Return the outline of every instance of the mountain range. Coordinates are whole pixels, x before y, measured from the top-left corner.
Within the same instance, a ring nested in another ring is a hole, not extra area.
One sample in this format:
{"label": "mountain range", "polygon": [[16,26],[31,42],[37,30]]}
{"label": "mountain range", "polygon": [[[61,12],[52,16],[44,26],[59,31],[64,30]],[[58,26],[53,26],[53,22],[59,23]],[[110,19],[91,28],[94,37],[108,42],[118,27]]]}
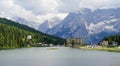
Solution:
{"label": "mountain range", "polygon": [[90,43],[88,42],[97,43],[102,39],[107,36],[113,35],[119,33],[120,31],[120,25],[119,27],[120,21],[120,8],[116,8],[118,9],[98,9],[94,11],[93,11],[89,9],[82,9],[81,11],[69,13],[68,16],[57,25],[51,29],[47,30],[47,32],[45,33],[57,36],[64,38],[83,38],[85,43]]}
{"label": "mountain range", "polygon": [[[31,27],[33,27],[40,31],[44,32],[44,33],[60,37],[65,38],[83,38],[85,43],[90,43],[88,42],[97,43],[105,37],[108,36],[120,33],[120,25],[119,27],[120,21],[120,8],[112,9],[113,8],[109,9],[100,9],[94,10],[94,11],[90,9],[85,8],[83,9],[79,10],[81,11],[73,12],[69,13],[63,20],[58,19],[60,18],[55,17],[50,20],[45,19],[47,20],[41,24],[36,24],[30,24],[30,22],[26,23],[26,25],[32,25]],[[18,19],[16,20],[20,22],[25,22],[23,19],[22,21]],[[36,25],[38,25],[37,26],[36,28]],[[34,25],[35,25],[34,27],[33,25]]]}

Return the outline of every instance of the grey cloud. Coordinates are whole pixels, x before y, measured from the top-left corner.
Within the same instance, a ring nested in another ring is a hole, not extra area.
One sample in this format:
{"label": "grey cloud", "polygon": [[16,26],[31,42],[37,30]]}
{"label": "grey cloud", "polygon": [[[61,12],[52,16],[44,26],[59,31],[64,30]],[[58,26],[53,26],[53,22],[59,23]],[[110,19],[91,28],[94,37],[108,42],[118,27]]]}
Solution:
{"label": "grey cloud", "polygon": [[59,0],[58,3],[59,1],[59,5],[57,9],[59,12],[72,12],[80,10],[79,4],[81,0]]}
{"label": "grey cloud", "polygon": [[81,0],[80,5],[81,8],[89,8],[93,10],[98,9],[104,9],[115,8],[119,8],[120,6],[120,0]]}
{"label": "grey cloud", "polygon": [[14,0],[16,4],[18,4],[27,10],[29,10],[34,13],[36,14],[40,14],[41,16],[41,14],[54,13],[58,12],[61,13],[65,13],[74,12],[80,10],[82,8],[98,9],[101,8],[116,8],[120,7],[120,0]]}
{"label": "grey cloud", "polygon": [[27,10],[29,10],[36,14],[47,14],[49,12],[54,12],[55,10],[54,9],[57,5],[56,6],[55,0],[51,1],[53,0],[14,0],[15,2],[16,3],[23,7]]}
{"label": "grey cloud", "polygon": [[6,17],[11,17],[20,16],[18,17],[24,18],[28,20],[32,20],[37,22],[41,22],[49,18],[56,16],[64,17],[66,13],[74,12],[80,10],[82,9],[80,8],[89,8],[95,10],[95,9],[99,9],[103,8],[101,9],[114,8],[119,8],[120,6],[120,0],[0,0],[0,14],[1,12],[5,14],[1,16],[7,15],[4,17],[8,16]]}

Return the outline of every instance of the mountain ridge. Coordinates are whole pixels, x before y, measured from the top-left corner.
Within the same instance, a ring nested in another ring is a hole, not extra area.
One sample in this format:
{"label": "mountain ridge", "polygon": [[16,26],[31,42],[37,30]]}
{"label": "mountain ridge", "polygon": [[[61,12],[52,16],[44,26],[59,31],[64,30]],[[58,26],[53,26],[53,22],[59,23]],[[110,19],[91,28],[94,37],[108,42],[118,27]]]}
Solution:
{"label": "mountain ridge", "polygon": [[[57,36],[64,38],[75,38],[79,37],[84,39],[85,40],[85,42],[89,42],[90,41],[94,43],[98,43],[101,39],[102,40],[103,37],[112,35],[118,33],[120,30],[119,26],[120,22],[120,12],[119,14],[120,8],[115,8],[117,9],[100,9],[93,11],[92,11],[89,9],[85,9],[82,11],[69,13],[69,14],[60,24],[56,25],[53,29],[49,29],[46,33]],[[89,38],[91,39],[86,40],[85,39],[86,39]],[[94,37],[94,38],[91,37],[95,36]],[[95,39],[97,40],[92,40]],[[97,42],[94,42],[95,41]]]}

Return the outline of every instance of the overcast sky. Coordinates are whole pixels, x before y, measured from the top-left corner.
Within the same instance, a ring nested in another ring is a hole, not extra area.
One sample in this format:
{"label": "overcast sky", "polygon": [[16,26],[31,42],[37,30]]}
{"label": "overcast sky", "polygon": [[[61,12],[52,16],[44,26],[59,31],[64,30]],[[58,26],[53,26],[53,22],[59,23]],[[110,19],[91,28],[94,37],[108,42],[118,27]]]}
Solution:
{"label": "overcast sky", "polygon": [[54,18],[52,17],[57,17],[61,19],[63,19],[68,13],[78,11],[82,9],[80,8],[89,8],[93,10],[97,9],[101,9],[116,8],[120,7],[120,0],[0,0],[0,17],[5,17],[10,19],[10,18],[18,16],[17,17],[23,18],[27,20],[36,22],[41,23],[45,21],[47,19]]}

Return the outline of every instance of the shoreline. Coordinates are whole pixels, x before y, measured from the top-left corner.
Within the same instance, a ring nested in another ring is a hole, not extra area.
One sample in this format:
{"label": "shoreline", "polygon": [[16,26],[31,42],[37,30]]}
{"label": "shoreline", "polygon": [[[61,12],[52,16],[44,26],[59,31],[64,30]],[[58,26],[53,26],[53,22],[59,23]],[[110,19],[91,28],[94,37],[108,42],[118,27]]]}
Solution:
{"label": "shoreline", "polygon": [[95,50],[102,51],[115,52],[120,52],[120,48],[116,47],[110,47],[112,48],[107,47],[97,48],[88,48],[85,46],[81,47],[78,48],[85,50]]}
{"label": "shoreline", "polygon": [[0,48],[0,50],[9,50],[22,48],[32,48],[30,47],[12,47],[10,48]]}
{"label": "shoreline", "polygon": [[[83,46],[79,47],[73,47],[76,48],[84,50],[93,50],[102,51],[115,52],[120,52],[120,48],[116,47],[107,47],[95,48],[89,48],[86,46]],[[6,50],[17,49],[19,48],[0,48],[0,50]],[[29,47],[20,47],[23,48],[31,48]],[[54,49],[53,47],[52,49]]]}

